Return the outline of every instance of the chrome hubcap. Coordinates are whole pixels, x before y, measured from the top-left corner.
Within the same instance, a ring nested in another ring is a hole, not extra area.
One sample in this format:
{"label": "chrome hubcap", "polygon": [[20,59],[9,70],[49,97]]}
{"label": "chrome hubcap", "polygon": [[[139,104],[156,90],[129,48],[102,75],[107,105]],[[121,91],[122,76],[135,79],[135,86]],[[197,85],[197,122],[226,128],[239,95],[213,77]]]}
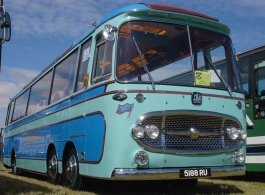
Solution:
{"label": "chrome hubcap", "polygon": [[57,173],[57,159],[56,155],[53,155],[49,161],[48,172],[49,176],[53,179],[54,179]]}
{"label": "chrome hubcap", "polygon": [[66,164],[66,177],[71,183],[75,182],[77,174],[77,162],[75,156],[72,155],[69,159],[69,160]]}

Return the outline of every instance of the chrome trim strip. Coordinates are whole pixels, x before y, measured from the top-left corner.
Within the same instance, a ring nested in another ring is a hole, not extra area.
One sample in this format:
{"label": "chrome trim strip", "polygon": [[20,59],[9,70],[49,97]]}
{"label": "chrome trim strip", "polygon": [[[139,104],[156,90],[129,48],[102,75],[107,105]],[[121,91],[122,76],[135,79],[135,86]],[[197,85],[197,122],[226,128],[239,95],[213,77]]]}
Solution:
{"label": "chrome trim strip", "polygon": [[173,115],[182,115],[180,114],[187,115],[208,116],[212,116],[223,117],[222,126],[224,123],[226,119],[235,120],[233,121],[237,122],[240,127],[242,126],[238,120],[238,119],[232,116],[224,114],[220,114],[220,113],[206,111],[192,110],[169,110],[165,111],[160,111],[150,112],[143,115],[139,117],[137,121],[136,120],[136,124],[140,124],[139,125],[143,122],[142,121],[149,117],[156,116],[161,116],[168,115],[166,116]]}
{"label": "chrome trim strip", "polygon": [[[164,169],[114,169],[112,175],[111,180],[165,180],[176,179],[180,179],[179,175],[180,169],[185,169],[185,168],[166,168]],[[234,166],[212,167],[198,167],[201,168],[210,168],[211,170],[211,176],[207,177],[198,177],[199,178],[215,178],[233,176],[240,176],[245,175],[246,170],[245,166],[241,165],[239,166]],[[193,177],[189,179],[192,179],[197,178]],[[186,167],[187,170],[188,168]]]}
{"label": "chrome trim strip", "polygon": [[[189,130],[182,130],[184,131],[173,132],[169,132],[165,133],[168,135],[175,136],[183,136],[190,137],[194,134]],[[198,132],[198,137],[202,137],[215,136],[220,136],[220,138],[222,134],[218,132]]]}
{"label": "chrome trim strip", "polygon": [[161,137],[162,147],[165,148],[166,146],[165,130],[165,122],[166,116],[164,116],[162,117],[161,130],[162,130]]}
{"label": "chrome trim strip", "polygon": [[144,149],[148,151],[158,153],[173,154],[190,155],[195,154],[199,155],[210,154],[214,154],[223,153],[232,152],[239,149],[243,144],[245,142],[241,141],[235,147],[227,148],[218,149],[212,150],[181,150],[166,148],[152,148],[142,143],[139,139],[135,139],[136,142]]}
{"label": "chrome trim strip", "polygon": [[70,138],[81,137],[86,135],[84,134],[78,134],[74,135],[71,135]]}

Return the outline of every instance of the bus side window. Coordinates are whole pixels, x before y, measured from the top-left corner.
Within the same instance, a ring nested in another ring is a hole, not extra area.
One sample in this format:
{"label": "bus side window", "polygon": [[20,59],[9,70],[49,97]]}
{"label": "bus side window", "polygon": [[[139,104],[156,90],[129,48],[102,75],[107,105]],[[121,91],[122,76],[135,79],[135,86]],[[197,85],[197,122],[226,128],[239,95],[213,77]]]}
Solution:
{"label": "bus side window", "polygon": [[26,111],[28,100],[29,93],[29,89],[27,90],[21,95],[16,99],[14,107],[14,111],[12,119],[12,123],[13,122],[22,118],[26,116]]}
{"label": "bus side window", "polygon": [[54,82],[53,80],[52,92],[50,100],[50,103],[53,103],[73,93],[73,89],[74,79],[77,63],[77,60],[78,50],[75,50],[72,54],[65,59],[59,64],[55,67]]}
{"label": "bus side window", "polygon": [[33,85],[31,89],[29,102],[27,114],[28,115],[32,114],[40,110],[48,105],[48,101],[51,84],[52,76],[52,70],[51,70],[43,77]]}
{"label": "bus side window", "polygon": [[90,57],[89,57],[91,46],[92,39],[90,39],[82,45],[81,53],[79,62],[79,66],[77,78],[77,82],[75,87],[75,91],[78,91],[84,88],[83,80],[86,73],[87,73],[88,65]]}
{"label": "bus side window", "polygon": [[6,125],[5,123],[6,126],[11,123],[12,116],[13,114],[14,102],[12,102],[14,101],[10,102],[8,107],[6,119]]}
{"label": "bus side window", "polygon": [[106,41],[103,36],[104,35],[99,35],[98,39],[97,37],[96,50],[96,54],[94,67],[93,74],[93,82],[94,84],[99,82],[105,80],[109,79],[111,75],[112,65],[112,55],[113,41]]}

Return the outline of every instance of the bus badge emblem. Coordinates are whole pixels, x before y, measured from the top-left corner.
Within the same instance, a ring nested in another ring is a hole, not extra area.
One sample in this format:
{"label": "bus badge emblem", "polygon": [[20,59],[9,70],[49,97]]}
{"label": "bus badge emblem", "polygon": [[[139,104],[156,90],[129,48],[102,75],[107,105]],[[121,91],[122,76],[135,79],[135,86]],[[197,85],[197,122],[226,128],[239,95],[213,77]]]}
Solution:
{"label": "bus badge emblem", "polygon": [[202,94],[198,92],[193,92],[191,98],[192,103],[196,105],[198,105],[202,104]]}

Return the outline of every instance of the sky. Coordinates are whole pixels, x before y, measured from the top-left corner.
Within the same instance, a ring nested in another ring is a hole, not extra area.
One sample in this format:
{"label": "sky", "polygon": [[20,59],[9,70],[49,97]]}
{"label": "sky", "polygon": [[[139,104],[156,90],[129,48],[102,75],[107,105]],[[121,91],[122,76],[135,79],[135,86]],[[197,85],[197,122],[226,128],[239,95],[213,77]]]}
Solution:
{"label": "sky", "polygon": [[3,0],[6,11],[10,14],[12,22],[12,33],[11,40],[3,44],[2,49],[2,58],[0,78],[0,127],[4,127],[6,111],[10,99],[15,95],[47,66],[53,62],[57,56],[64,52],[74,42],[92,28],[93,21],[97,22],[107,14],[123,6],[140,3],[151,3],[169,5],[188,9],[200,12],[217,18],[223,23],[229,26],[231,30],[231,36],[236,52],[242,52],[256,47],[265,44],[265,0],[259,0],[170,0],[143,0],[139,1],[133,0],[67,0]]}

